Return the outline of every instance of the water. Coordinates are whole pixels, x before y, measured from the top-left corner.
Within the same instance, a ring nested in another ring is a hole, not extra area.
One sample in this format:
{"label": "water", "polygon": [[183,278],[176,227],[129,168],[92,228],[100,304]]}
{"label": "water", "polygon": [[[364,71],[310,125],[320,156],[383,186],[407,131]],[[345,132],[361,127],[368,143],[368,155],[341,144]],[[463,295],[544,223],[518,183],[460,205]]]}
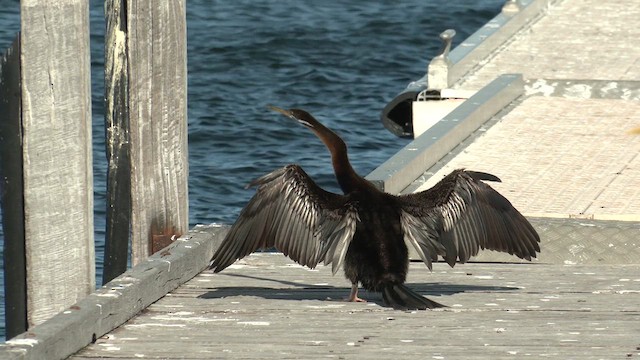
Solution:
{"label": "water", "polygon": [[[299,163],[322,187],[337,192],[327,150],[309,131],[266,109],[266,104],[304,108],[342,136],[349,146],[353,167],[361,174],[366,175],[405,145],[408,141],[397,138],[383,128],[379,118],[381,109],[410,82],[423,76],[429,59],[434,56],[440,46],[438,35],[445,28],[455,28],[458,34],[454,46],[499,12],[503,0],[459,0],[455,2],[412,0],[402,2],[340,1],[319,2],[250,0],[228,1],[189,0],[187,4],[189,89],[188,96],[190,176],[189,181],[190,224],[232,223],[253,192],[242,187],[251,180],[287,163]],[[104,33],[103,2],[91,0],[91,46],[92,64],[96,265],[97,283],[101,283],[102,257],[104,248],[106,159],[104,146],[103,91],[103,51]],[[19,28],[19,0],[0,0],[0,49],[8,48]],[[0,304],[0,336],[4,336],[4,308]],[[0,302],[4,305],[2,277],[0,273]]]}

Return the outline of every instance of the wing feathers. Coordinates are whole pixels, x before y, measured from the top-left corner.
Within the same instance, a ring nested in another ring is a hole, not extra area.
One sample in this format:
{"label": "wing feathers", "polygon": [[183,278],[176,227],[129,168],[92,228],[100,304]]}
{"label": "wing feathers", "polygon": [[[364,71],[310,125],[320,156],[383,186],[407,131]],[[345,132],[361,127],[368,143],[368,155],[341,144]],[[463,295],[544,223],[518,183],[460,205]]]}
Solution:
{"label": "wing feathers", "polygon": [[250,186],[258,186],[256,193],[243,210],[212,258],[209,267],[219,272],[237,260],[259,249],[274,247],[298,263],[313,268],[322,260],[327,264],[331,263],[334,273],[340,267],[356,228],[357,213],[354,207],[349,205],[349,197],[328,192],[318,187],[298,165],[290,165],[251,181]]}
{"label": "wing feathers", "polygon": [[447,250],[443,244],[437,240],[437,236],[434,236],[437,232],[436,224],[432,223],[429,218],[418,218],[405,211],[401,211],[401,225],[405,234],[405,238],[416,250],[421,258],[427,265],[429,269],[432,269],[432,260],[437,259],[437,255],[446,256]]}
{"label": "wing feathers", "polygon": [[406,241],[411,243],[427,266],[431,269],[431,260],[440,254],[452,267],[456,261],[465,262],[471,257],[477,255],[479,249],[487,249],[505,252],[529,260],[540,251],[538,234],[528,221],[513,207],[509,201],[481,180],[501,181],[492,174],[455,170],[432,188],[423,192],[399,197],[402,208],[401,222]]}

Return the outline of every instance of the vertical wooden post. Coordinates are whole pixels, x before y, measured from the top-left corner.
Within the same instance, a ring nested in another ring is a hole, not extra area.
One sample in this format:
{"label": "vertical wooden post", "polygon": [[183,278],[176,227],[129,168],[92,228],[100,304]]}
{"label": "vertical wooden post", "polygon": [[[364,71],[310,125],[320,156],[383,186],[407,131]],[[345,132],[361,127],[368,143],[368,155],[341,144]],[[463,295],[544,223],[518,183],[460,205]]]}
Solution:
{"label": "vertical wooden post", "polygon": [[145,259],[151,253],[169,243],[173,234],[185,234],[188,230],[188,205],[187,108],[186,29],[186,9],[184,0],[166,1],[144,0],[126,0],[127,18],[127,41],[129,72],[129,108],[131,119],[132,215],[132,261],[134,265]]}
{"label": "vertical wooden post", "polygon": [[172,241],[172,236],[188,232],[188,208],[187,103],[186,32],[186,9],[184,0],[164,2],[148,0],[105,0],[107,26],[105,48],[106,59],[105,64],[107,149],[109,165],[108,185],[107,232],[104,283],[123,272],[126,264],[129,224],[131,225],[132,261],[135,265]]}
{"label": "vertical wooden post", "polygon": [[89,10],[87,0],[21,0],[21,61],[24,197],[28,325],[32,326],[42,322],[80,299],[95,289],[91,123],[89,28]]}
{"label": "vertical wooden post", "polygon": [[0,161],[0,190],[1,188],[4,238],[4,280],[6,338],[9,339],[23,332],[28,328],[26,302],[27,298],[26,281],[24,218],[23,187],[22,144],[22,135],[20,87],[20,40],[18,36],[11,47],[7,51],[0,62]]}
{"label": "vertical wooden post", "polygon": [[105,97],[106,149],[108,164],[107,187],[106,235],[103,278],[101,283],[105,284],[126,271],[128,256],[128,249],[131,219],[131,175],[130,142],[130,114],[128,104],[129,95],[128,88],[128,62],[126,49],[127,33],[127,10],[120,0],[106,0],[105,5],[106,29],[105,34]]}

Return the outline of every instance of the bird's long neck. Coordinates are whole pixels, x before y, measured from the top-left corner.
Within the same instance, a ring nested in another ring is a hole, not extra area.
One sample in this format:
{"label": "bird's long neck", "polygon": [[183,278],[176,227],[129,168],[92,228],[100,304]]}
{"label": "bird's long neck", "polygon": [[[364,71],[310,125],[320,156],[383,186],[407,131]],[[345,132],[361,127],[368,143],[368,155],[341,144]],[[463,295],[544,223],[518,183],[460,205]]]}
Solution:
{"label": "bird's long neck", "polygon": [[323,142],[331,153],[332,163],[337,180],[342,190],[346,194],[355,190],[362,185],[366,181],[358,175],[352,167],[348,158],[347,147],[343,140],[339,136],[329,129],[318,123],[314,125],[313,131]]}

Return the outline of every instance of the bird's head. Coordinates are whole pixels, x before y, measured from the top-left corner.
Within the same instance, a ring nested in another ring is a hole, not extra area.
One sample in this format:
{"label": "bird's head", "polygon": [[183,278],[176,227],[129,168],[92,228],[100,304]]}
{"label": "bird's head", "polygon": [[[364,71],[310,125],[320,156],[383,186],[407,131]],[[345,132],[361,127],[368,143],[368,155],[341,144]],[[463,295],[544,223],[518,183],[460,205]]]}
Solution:
{"label": "bird's head", "polygon": [[294,120],[303,125],[312,129],[316,128],[317,121],[313,116],[304,110],[298,109],[290,109],[286,110],[275,106],[269,105],[268,108],[272,110],[280,113],[289,118]]}

